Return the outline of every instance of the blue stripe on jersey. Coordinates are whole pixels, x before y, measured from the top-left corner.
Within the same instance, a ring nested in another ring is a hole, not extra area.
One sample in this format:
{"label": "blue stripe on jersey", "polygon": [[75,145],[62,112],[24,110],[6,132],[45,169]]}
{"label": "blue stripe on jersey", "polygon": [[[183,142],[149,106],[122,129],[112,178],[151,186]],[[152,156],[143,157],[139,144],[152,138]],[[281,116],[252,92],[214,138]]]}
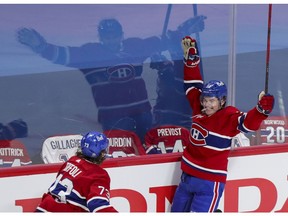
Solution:
{"label": "blue stripe on jersey", "polygon": [[239,122],[238,129],[239,130],[242,132],[246,133],[250,132],[253,132],[253,130],[249,130],[249,129],[245,127],[244,122],[244,121],[246,117],[247,113],[242,114],[244,115],[239,116],[238,121]]}
{"label": "blue stripe on jersey", "polygon": [[232,137],[224,136],[213,132],[209,132],[209,134],[206,138],[206,143],[208,146],[212,146],[217,148],[225,150],[230,148],[231,147],[231,143]]}
{"label": "blue stripe on jersey", "polygon": [[86,202],[87,202],[86,198],[81,196],[79,192],[73,189],[69,197],[68,195],[67,198],[68,202],[69,202],[74,205],[82,208],[86,210],[86,211],[88,210],[86,206]]}
{"label": "blue stripe on jersey", "polygon": [[188,89],[193,88],[202,89],[203,87],[203,80],[202,83],[199,79],[199,81],[192,82],[188,81],[184,81],[184,87],[185,93]]}
{"label": "blue stripe on jersey", "polygon": [[[86,206],[86,198],[81,196],[78,192],[73,189],[70,194],[65,196],[65,200],[73,205],[77,206],[87,211],[88,210]],[[50,190],[50,192],[53,196],[58,197],[59,201],[62,198],[60,194],[62,193],[65,194],[65,192],[67,189],[64,185],[58,184],[57,183],[57,187],[53,190]]]}
{"label": "blue stripe on jersey", "polygon": [[110,205],[109,201],[103,197],[94,197],[92,198],[87,201],[87,205],[90,211],[91,212],[95,212],[95,209],[97,212],[96,208],[97,209],[101,207],[102,209],[104,205],[105,206],[109,207]]}
{"label": "blue stripe on jersey", "polygon": [[182,161],[186,164],[192,169],[194,169],[198,171],[204,172],[216,175],[227,176],[227,171],[221,170],[210,169],[203,167],[200,166],[193,163],[187,159],[186,160],[185,156],[182,156]]}

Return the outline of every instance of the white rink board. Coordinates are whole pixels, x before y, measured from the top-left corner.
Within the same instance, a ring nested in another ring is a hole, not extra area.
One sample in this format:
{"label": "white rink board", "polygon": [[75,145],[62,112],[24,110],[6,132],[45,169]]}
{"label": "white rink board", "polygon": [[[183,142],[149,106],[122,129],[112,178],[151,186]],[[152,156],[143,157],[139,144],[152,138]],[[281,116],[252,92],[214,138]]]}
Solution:
{"label": "white rink board", "polygon": [[[288,196],[287,168],[288,160],[288,146],[284,145],[276,149],[268,148],[266,150],[254,148],[253,151],[247,151],[235,150],[229,159],[228,176],[226,188],[219,206],[219,208],[225,212],[288,212],[288,202],[286,203]],[[180,166],[180,154],[162,155],[150,157],[146,156],[138,157],[137,160],[131,158],[121,159],[118,164],[116,160],[105,162],[104,167],[110,175],[111,179],[111,202],[119,212],[169,212],[171,205],[169,198],[169,188],[177,186],[181,175]],[[43,169],[43,174],[34,172],[31,165],[31,174],[5,174],[0,169],[0,192],[1,196],[0,208],[0,212],[27,212],[27,210],[15,204],[17,200],[28,200],[34,198],[40,198],[53,181],[56,174],[56,165],[49,173],[49,165],[45,165]],[[169,156],[169,160],[162,160]]]}

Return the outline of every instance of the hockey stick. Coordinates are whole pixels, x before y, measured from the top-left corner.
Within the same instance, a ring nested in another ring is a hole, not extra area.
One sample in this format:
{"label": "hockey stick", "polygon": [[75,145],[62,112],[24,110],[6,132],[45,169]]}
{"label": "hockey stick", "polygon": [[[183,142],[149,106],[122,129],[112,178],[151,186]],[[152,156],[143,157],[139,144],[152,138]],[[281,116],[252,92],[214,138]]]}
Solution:
{"label": "hockey stick", "polygon": [[166,15],[163,28],[162,33],[162,38],[163,38],[165,37],[168,26],[169,21],[172,7],[172,4],[168,4],[167,11],[166,10]]}
{"label": "hockey stick", "polygon": [[[200,70],[203,81],[204,79],[203,66],[202,62],[201,53],[200,36],[199,32],[194,33],[196,34],[197,47],[199,52],[200,60],[201,58],[200,65]],[[193,9],[194,17],[198,16],[198,13],[197,4],[193,4]]]}
{"label": "hockey stick", "polygon": [[269,75],[269,71],[270,55],[270,41],[271,29],[271,25],[272,9],[272,4],[269,4],[268,17],[268,25],[267,42],[266,63],[266,68],[265,85],[265,94],[269,93],[268,92],[268,87]]}

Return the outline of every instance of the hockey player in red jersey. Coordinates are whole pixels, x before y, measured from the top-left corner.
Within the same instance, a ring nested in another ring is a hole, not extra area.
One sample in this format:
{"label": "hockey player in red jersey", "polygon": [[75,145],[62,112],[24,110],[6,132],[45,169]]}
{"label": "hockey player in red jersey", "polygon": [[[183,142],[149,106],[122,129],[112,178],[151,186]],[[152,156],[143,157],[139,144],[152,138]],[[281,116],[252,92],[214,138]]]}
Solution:
{"label": "hockey player in red jersey", "polygon": [[43,195],[42,200],[35,212],[117,212],[110,203],[110,178],[106,170],[105,170],[99,166],[105,159],[106,153],[108,146],[108,139],[104,134],[97,132],[89,132],[81,139],[81,146],[75,156],[73,156],[66,162],[62,165],[53,184],[49,188],[47,193]]}
{"label": "hockey player in red jersey", "polygon": [[246,113],[241,112],[237,108],[230,106],[226,106],[227,89],[225,85],[222,81],[214,80],[204,84],[200,73],[199,66],[200,58],[198,54],[197,45],[195,40],[188,36],[182,39],[182,46],[184,53],[184,85],[187,98],[193,111],[192,118],[193,122],[190,131],[190,143],[184,150],[181,162],[182,176],[173,199],[171,212],[214,212],[217,208],[225,186],[227,172],[228,158],[231,147],[231,141],[234,136],[241,132],[245,133],[255,131],[259,128],[262,121],[266,119],[273,109],[274,101],[274,97],[269,94],[259,94],[259,100],[256,106]]}

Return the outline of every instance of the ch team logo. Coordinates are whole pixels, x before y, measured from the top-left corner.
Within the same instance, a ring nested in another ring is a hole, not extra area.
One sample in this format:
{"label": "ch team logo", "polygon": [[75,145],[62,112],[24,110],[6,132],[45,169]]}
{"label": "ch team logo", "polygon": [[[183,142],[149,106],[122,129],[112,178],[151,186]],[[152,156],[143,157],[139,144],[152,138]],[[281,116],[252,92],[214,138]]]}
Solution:
{"label": "ch team logo", "polygon": [[109,68],[108,71],[109,77],[109,81],[114,82],[126,82],[130,80],[134,79],[135,75],[135,70],[133,66],[129,64],[120,64],[122,65],[117,65]]}
{"label": "ch team logo", "polygon": [[193,122],[192,127],[190,131],[190,135],[189,138],[192,143],[193,144],[198,146],[202,146],[206,145],[206,143],[205,139],[208,135],[208,131],[204,128],[199,125],[200,124],[194,123]]}

